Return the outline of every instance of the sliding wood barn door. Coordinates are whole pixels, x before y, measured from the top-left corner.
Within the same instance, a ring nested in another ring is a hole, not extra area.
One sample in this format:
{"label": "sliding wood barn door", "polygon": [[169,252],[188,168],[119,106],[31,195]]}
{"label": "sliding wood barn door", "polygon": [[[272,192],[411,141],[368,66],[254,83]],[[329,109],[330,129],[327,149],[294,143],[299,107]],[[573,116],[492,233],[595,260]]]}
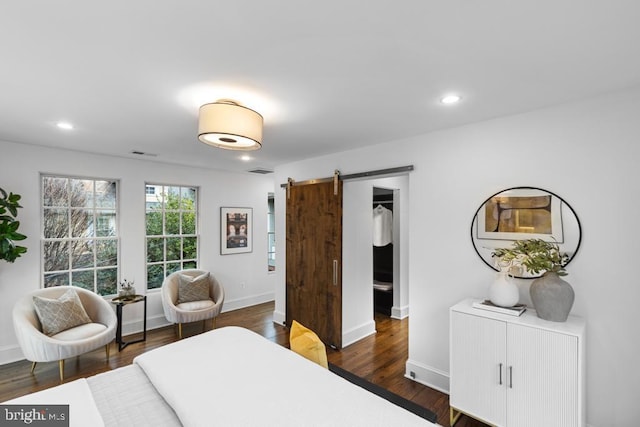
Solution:
{"label": "sliding wood barn door", "polygon": [[293,319],[315,331],[325,344],[335,348],[341,348],[342,326],[342,181],[331,181],[289,186],[286,207],[286,324],[291,326]]}

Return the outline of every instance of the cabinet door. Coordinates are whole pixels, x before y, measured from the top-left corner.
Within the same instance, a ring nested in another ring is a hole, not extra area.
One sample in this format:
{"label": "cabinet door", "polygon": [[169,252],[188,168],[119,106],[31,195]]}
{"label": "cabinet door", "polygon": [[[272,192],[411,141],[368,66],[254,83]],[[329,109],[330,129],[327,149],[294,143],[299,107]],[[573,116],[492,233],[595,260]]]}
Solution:
{"label": "cabinet door", "polygon": [[567,427],[578,426],[578,341],[577,337],[520,325],[509,324],[507,328],[507,365],[507,426],[512,427],[555,427]]}
{"label": "cabinet door", "polygon": [[506,418],[505,374],[506,336],[506,324],[500,321],[457,312],[451,312],[450,385],[450,405],[476,418],[481,419],[495,425],[504,425]]}

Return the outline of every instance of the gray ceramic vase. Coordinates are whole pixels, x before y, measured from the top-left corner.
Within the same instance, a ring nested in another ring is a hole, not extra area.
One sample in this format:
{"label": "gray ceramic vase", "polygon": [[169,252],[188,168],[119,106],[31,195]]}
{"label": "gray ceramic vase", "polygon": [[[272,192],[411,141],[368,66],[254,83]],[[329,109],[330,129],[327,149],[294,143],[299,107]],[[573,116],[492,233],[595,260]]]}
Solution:
{"label": "gray ceramic vase", "polygon": [[540,277],[536,279],[531,283],[530,290],[530,296],[538,317],[547,320],[557,322],[562,322],[566,321],[573,304],[575,296],[574,291],[570,284],[559,277],[556,273],[550,272],[546,272]]}

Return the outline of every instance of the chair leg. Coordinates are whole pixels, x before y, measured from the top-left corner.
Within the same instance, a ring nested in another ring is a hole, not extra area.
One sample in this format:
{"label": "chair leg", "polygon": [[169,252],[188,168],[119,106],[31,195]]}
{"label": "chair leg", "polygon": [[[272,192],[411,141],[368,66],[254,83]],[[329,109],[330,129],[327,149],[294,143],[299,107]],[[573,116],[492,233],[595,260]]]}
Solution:
{"label": "chair leg", "polygon": [[33,375],[37,362],[33,361],[35,362],[32,362],[31,372]]}
{"label": "chair leg", "polygon": [[203,319],[202,324],[202,332],[205,332],[206,328],[206,319]]}
{"label": "chair leg", "polygon": [[212,320],[212,330],[216,328],[216,317],[213,317]]}
{"label": "chair leg", "polygon": [[64,380],[64,359],[60,359],[62,360],[59,360],[59,366],[60,382],[62,383]]}
{"label": "chair leg", "polygon": [[179,339],[182,339],[182,323],[178,323],[178,329]]}
{"label": "chair leg", "polygon": [[105,345],[106,356],[106,360],[107,362],[109,361],[110,351],[110,344],[112,343],[109,343]]}

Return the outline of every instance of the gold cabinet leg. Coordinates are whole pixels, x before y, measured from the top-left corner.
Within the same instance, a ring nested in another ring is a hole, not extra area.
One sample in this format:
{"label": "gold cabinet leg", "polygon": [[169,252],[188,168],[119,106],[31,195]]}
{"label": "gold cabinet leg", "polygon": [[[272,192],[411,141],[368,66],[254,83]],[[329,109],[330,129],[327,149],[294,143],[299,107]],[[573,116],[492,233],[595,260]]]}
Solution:
{"label": "gold cabinet leg", "polygon": [[31,373],[33,374],[34,371],[36,366],[37,362],[32,362]]}
{"label": "gold cabinet leg", "polygon": [[178,323],[178,329],[179,335],[179,339],[182,339],[182,323]]}
{"label": "gold cabinet leg", "polygon": [[462,414],[462,413],[458,411],[452,407],[450,407],[450,426],[453,427],[454,425],[458,420]]}
{"label": "gold cabinet leg", "polygon": [[62,383],[64,379],[64,359],[60,359],[62,360],[59,360],[59,366],[60,382]]}

